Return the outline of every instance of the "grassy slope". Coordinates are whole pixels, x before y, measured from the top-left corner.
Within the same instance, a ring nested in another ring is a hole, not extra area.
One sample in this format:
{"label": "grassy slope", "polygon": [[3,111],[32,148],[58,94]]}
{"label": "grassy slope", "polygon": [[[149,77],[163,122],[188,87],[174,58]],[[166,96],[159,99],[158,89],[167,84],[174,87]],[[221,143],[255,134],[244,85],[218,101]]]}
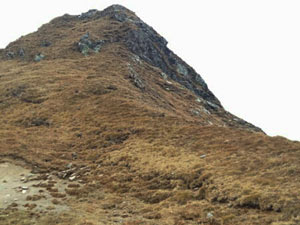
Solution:
{"label": "grassy slope", "polygon": [[[224,118],[230,118],[229,114],[218,115],[201,112],[200,116],[193,115],[190,110],[196,108],[202,109],[202,104],[195,101],[196,97],[191,92],[174,82],[170,85],[159,75],[161,71],[143,62],[139,63],[133,60],[130,53],[120,44],[112,44],[103,48],[100,53],[85,57],[74,51],[74,44],[86,30],[85,26],[94,29],[94,33],[101,36],[100,27],[107,31],[108,22],[89,24],[83,23],[75,27],[61,26],[61,35],[70,30],[75,31],[68,39],[55,43],[56,31],[59,24],[40,29],[39,35],[35,33],[22,38],[15,43],[25,45],[34,53],[41,50],[37,43],[45,31],[54,44],[51,48],[41,49],[47,58],[39,63],[14,60],[0,60],[0,157],[5,157],[22,159],[30,165],[38,167],[40,172],[62,171],[69,162],[73,163],[85,185],[76,195],[79,198],[68,203],[74,210],[56,217],[36,217],[26,212],[1,212],[11,214],[9,218],[0,217],[3,223],[11,224],[14,217],[19,219],[18,223],[26,224],[32,216],[40,224],[70,224],[73,218],[75,224],[228,224],[298,224],[300,210],[299,189],[300,144],[280,137],[271,138],[261,133],[257,133],[234,127],[224,126]],[[141,90],[134,85],[129,77],[128,61],[140,76],[146,86],[145,90]],[[89,172],[83,172],[79,169],[84,166],[89,167]],[[207,218],[207,213],[212,213],[214,218]],[[165,89],[168,84],[172,91]],[[77,153],[77,159],[71,156]]]}

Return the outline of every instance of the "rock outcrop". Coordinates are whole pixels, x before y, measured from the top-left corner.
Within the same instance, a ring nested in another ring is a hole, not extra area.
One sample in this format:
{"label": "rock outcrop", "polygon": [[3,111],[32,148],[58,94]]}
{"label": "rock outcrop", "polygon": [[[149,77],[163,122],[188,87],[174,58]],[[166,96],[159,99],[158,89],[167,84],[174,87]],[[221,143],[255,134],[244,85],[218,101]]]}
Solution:
{"label": "rock outcrop", "polygon": [[82,54],[86,56],[91,52],[93,52],[98,53],[103,45],[105,44],[105,41],[101,40],[95,41],[91,39],[90,38],[89,33],[87,33],[81,37],[79,42],[77,44],[79,50]]}
{"label": "rock outcrop", "polygon": [[[220,101],[215,97],[213,93],[209,90],[207,85],[200,75],[191,67],[174,53],[167,47],[168,42],[151,27],[145,23],[132,12],[124,7],[119,5],[114,5],[102,11],[92,10],[82,14],[78,17],[82,20],[93,20],[106,17],[125,24],[123,26],[127,28],[125,32],[121,33],[121,31],[118,36],[114,36],[108,41],[113,42],[121,42],[125,44],[130,51],[151,65],[159,68],[173,80],[179,83],[185,87],[191,90],[200,97],[210,102],[218,107],[222,108]],[[83,42],[84,43],[79,45],[82,52],[86,52],[89,46],[93,47],[96,43],[87,42],[87,39],[84,39],[79,43]]]}
{"label": "rock outcrop", "polygon": [[[218,99],[209,89],[206,83],[201,76],[195,70],[168,48],[168,43],[166,39],[159,34],[150,26],[144,22],[131,11],[120,5],[113,5],[101,11],[94,9],[80,15],[74,16],[67,14],[54,19],[48,24],[43,25],[38,31],[29,35],[31,41],[25,36],[10,44],[2,52],[1,58],[8,60],[18,60],[36,62],[47,60],[73,58],[82,56],[91,57],[96,54],[102,54],[102,49],[112,49],[114,48],[125,49],[127,56],[140,65],[144,63],[153,67],[159,70],[158,76],[163,75],[164,80],[168,79],[193,92],[197,97],[199,104],[201,104],[204,110],[222,117],[221,121],[224,121],[228,125],[234,124],[240,127],[248,127],[250,130],[261,131],[260,129],[232,115],[225,110]],[[142,91],[146,92],[151,89],[140,72],[135,72],[129,71],[129,78],[134,85]],[[163,86],[165,90],[171,90],[175,89],[168,84]]]}

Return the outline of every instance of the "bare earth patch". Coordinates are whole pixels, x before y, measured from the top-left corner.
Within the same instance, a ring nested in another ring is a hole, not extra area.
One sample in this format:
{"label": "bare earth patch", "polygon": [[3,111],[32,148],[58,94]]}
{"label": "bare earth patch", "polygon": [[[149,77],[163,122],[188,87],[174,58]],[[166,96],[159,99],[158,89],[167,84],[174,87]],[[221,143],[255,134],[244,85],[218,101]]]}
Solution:
{"label": "bare earth patch", "polygon": [[8,162],[4,162],[0,164],[0,210],[11,208],[22,210],[30,209],[36,212],[42,213],[47,211],[60,212],[69,210],[69,207],[61,203],[67,200],[67,196],[65,191],[70,182],[63,180],[59,179],[53,175],[47,174],[42,175],[40,174],[31,173],[31,170],[25,168]]}

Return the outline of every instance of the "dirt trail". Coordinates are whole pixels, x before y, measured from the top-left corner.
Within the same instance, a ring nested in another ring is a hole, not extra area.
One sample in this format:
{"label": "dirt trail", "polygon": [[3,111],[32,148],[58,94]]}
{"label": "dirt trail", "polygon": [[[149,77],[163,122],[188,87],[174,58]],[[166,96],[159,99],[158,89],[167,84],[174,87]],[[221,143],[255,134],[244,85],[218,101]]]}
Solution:
{"label": "dirt trail", "polygon": [[63,204],[69,196],[64,192],[70,182],[65,180],[61,180],[54,176],[49,174],[44,175],[31,173],[31,170],[25,168],[20,166],[15,165],[9,162],[2,162],[0,165],[0,210],[8,208],[26,209],[35,211],[41,213],[49,211],[56,212],[67,211],[69,207]]}

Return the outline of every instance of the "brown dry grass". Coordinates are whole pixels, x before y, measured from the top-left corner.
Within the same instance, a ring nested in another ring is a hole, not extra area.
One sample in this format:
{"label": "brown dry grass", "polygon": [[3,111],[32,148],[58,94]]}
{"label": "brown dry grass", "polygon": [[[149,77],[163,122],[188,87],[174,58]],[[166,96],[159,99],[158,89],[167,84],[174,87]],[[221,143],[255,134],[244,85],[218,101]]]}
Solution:
{"label": "brown dry grass", "polygon": [[[73,209],[60,215],[31,215],[29,211],[17,212],[12,210],[0,211],[0,224],[179,224],[277,224],[298,224],[300,208],[299,192],[300,144],[281,137],[271,137],[240,128],[232,122],[232,116],[224,111],[208,114],[203,111],[200,116],[193,115],[190,109],[203,108],[202,103],[197,103],[195,95],[172,80],[173,92],[162,88],[165,81],[161,78],[159,69],[153,67],[144,62],[140,64],[133,61],[130,53],[120,44],[111,44],[103,48],[100,53],[84,57],[74,49],[74,43],[88,30],[98,38],[124,29],[122,24],[105,20],[86,23],[72,22],[67,26],[56,20],[44,26],[36,33],[23,37],[8,47],[12,49],[23,46],[30,50],[25,61],[11,60],[0,60],[0,157],[5,158],[21,159],[31,166],[36,166],[41,173],[66,170],[66,165],[72,162],[77,178],[81,180],[82,186],[69,186],[65,193],[78,198],[66,203]],[[145,90],[141,90],[134,86],[128,78],[128,61],[143,79],[146,86]],[[36,64],[27,60],[37,52],[43,52],[47,59]],[[54,44],[50,48],[41,48],[39,44],[45,36]],[[64,193],[51,192],[58,198],[66,197]],[[208,218],[208,213],[212,213],[214,217]]]}

